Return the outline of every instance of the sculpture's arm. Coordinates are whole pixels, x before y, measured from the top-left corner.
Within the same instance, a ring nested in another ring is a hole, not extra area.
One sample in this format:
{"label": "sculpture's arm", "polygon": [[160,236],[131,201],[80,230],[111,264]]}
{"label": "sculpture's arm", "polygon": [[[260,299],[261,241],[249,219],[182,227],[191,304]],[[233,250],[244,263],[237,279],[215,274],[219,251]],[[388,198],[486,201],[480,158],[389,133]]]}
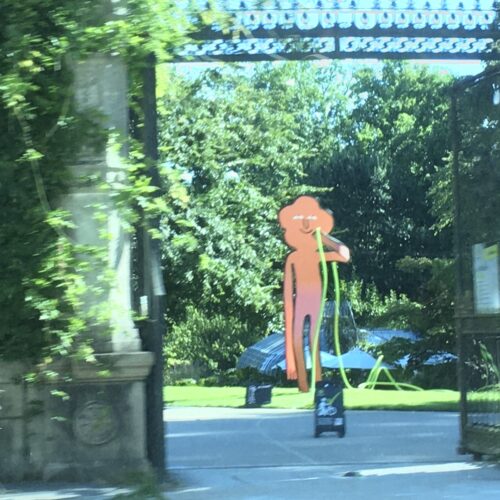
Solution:
{"label": "sculpture's arm", "polygon": [[330,235],[323,233],[321,234],[322,244],[326,247],[325,256],[326,261],[333,261],[345,263],[349,262],[351,258],[349,248],[343,243],[339,240]]}

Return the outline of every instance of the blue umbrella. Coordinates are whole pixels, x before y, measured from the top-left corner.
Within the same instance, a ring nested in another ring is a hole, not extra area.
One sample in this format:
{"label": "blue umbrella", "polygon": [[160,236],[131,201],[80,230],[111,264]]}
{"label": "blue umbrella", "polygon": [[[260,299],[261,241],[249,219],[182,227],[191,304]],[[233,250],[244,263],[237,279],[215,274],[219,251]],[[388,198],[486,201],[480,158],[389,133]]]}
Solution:
{"label": "blue umbrella", "polygon": [[432,365],[430,366],[448,363],[458,360],[457,356],[451,353],[445,352],[439,352],[430,356],[424,363],[424,365]]}
{"label": "blue umbrella", "polygon": [[[374,367],[377,360],[372,356],[359,348],[355,347],[346,353],[341,356],[342,361],[344,368],[351,369],[357,369],[370,370]],[[389,369],[393,367],[383,362],[380,366]]]}
{"label": "blue umbrella", "polygon": [[[452,362],[458,359],[456,355],[446,352],[439,352],[430,356],[423,364],[427,366],[433,366]],[[395,362],[395,363],[400,365],[401,367],[406,368],[410,359],[410,355],[408,354],[402,358]]]}
{"label": "blue umbrella", "polygon": [[[285,345],[283,333],[273,333],[249,347],[244,351],[238,360],[236,368],[240,369],[250,367],[254,368],[265,374],[270,374],[274,370],[278,368],[285,370],[286,366],[285,355]],[[338,364],[336,356],[323,351],[321,351],[321,365],[325,368],[337,368]],[[309,351],[309,347],[305,346],[305,352],[306,368],[311,369],[311,363]]]}
{"label": "blue umbrella", "polygon": [[249,367],[254,368],[265,374],[270,374],[279,362],[285,359],[284,337],[283,333],[273,333],[249,347],[244,351],[238,360],[236,368],[240,369]]}
{"label": "blue umbrella", "polygon": [[[320,355],[321,365],[324,368],[338,368],[338,358],[332,354],[324,351],[320,351]],[[311,368],[311,358],[308,346],[306,346],[304,350],[304,354],[306,363],[306,368],[309,369]],[[283,360],[276,364],[277,367],[283,370],[287,369],[286,368],[286,360]]]}

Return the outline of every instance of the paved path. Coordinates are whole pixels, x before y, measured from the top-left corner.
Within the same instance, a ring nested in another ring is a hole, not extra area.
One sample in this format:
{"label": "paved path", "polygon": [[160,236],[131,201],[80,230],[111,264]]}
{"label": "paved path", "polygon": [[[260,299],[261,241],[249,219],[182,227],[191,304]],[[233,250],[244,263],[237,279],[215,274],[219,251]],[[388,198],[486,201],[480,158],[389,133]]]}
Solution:
{"label": "paved path", "polygon": [[315,440],[312,433],[312,411],[170,408],[166,413],[168,424],[168,464],[171,475],[178,481],[178,488],[167,496],[173,499],[319,499],[352,500],[372,498],[381,500],[398,499],[463,499],[500,500],[500,466],[472,462],[470,457],[457,455],[458,431],[458,417],[457,413],[421,412],[351,411],[347,413],[347,436],[342,439],[333,434],[325,434]]}
{"label": "paved path", "polygon": [[[314,439],[312,412],[262,409],[170,408],[166,410],[169,476],[176,486],[170,487],[165,497],[171,500],[244,500],[319,500],[323,499],[346,500],[418,500],[465,499],[500,500],[500,466],[472,461],[470,457],[457,455],[458,431],[458,415],[454,413],[422,412],[347,411],[347,434],[342,440],[335,434],[326,434]],[[14,500],[111,499],[123,490],[85,485],[31,485],[0,485],[0,500]]]}

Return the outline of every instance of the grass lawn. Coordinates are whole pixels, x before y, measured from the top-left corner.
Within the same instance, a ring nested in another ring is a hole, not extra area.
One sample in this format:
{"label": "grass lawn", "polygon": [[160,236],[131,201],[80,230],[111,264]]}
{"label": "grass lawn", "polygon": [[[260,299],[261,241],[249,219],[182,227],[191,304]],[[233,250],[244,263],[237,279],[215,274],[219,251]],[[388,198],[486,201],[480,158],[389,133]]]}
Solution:
{"label": "grass lawn", "polygon": [[[344,404],[347,409],[373,409],[446,411],[458,411],[459,392],[446,390],[408,391],[385,390],[345,389],[344,394]],[[164,397],[167,405],[175,406],[243,407],[245,398],[245,387],[210,387],[188,386],[166,386],[164,390]],[[285,388],[275,387],[272,391],[272,403],[264,406],[268,408],[303,409],[312,408],[313,393],[301,393],[295,388]]]}

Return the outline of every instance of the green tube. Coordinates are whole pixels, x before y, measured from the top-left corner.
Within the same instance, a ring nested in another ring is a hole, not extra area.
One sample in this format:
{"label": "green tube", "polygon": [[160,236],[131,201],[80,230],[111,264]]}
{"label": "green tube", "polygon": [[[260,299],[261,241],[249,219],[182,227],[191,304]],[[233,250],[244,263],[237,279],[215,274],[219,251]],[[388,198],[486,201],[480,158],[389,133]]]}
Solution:
{"label": "green tube", "polygon": [[[423,391],[424,389],[414,385],[406,383],[402,383],[400,382],[396,384],[399,388],[399,390],[405,390],[405,388],[411,390],[419,391]],[[378,381],[374,383],[374,384],[378,386],[384,386],[395,387],[394,383],[392,382],[382,382]],[[364,383],[360,384],[359,389],[365,389],[369,388],[368,384],[367,383]]]}
{"label": "green tube", "polygon": [[399,390],[402,390],[400,385],[395,379],[387,368],[383,367],[381,371],[383,370],[389,381],[390,382]]}
{"label": "green tube", "polygon": [[[316,360],[319,347],[319,342],[320,332],[324,311],[324,304],[325,304],[328,286],[328,272],[323,247],[321,240],[321,232],[318,227],[315,231],[315,235],[319,253],[322,275],[322,294],[319,315],[316,324],[314,335],[314,341],[313,346],[310,346],[311,366],[311,382],[310,386],[315,390],[316,374],[318,369]],[[321,371],[321,364],[319,368]]]}
{"label": "green tube", "polygon": [[382,355],[377,358],[377,359],[375,364],[371,370],[365,383],[361,385],[365,386],[365,385],[369,388],[374,388],[374,382],[376,382],[377,381],[380,374],[380,367],[382,363],[383,357]]}
{"label": "green tube", "polygon": [[[318,321],[317,321],[313,347],[310,349],[312,358],[311,383],[311,387],[315,387],[315,383],[317,370],[316,357],[319,346],[320,329],[322,321],[327,292],[328,282],[328,271],[322,243],[320,229],[318,228],[315,233],[320,259],[322,278],[322,297]],[[383,356],[379,356],[374,366],[370,372],[365,383],[359,384],[358,389],[375,389],[376,385],[393,387],[399,390],[403,390],[407,389],[421,391],[424,390],[417,386],[405,383],[397,382],[393,376],[387,368],[382,366]],[[353,389],[347,377],[341,356],[339,329],[340,303],[340,284],[338,274],[337,262],[332,262],[332,267],[334,284],[335,302],[333,333],[335,351],[339,364],[339,371],[343,382],[346,388]],[[383,372],[389,381],[383,383],[378,379]]]}
{"label": "green tube", "polygon": [[345,372],[341,355],[339,332],[340,299],[340,286],[338,274],[337,263],[332,261],[332,266],[334,282],[335,292],[335,300],[334,323],[334,339],[335,351],[338,358],[339,367],[339,371],[342,379],[346,388],[353,388],[349,381]]}
{"label": "green tube", "polygon": [[[311,349],[312,362],[311,381],[311,386],[314,387],[317,373],[316,358],[319,346],[319,335],[327,293],[328,285],[328,270],[321,240],[321,233],[318,227],[315,233],[320,259],[322,274],[322,297],[319,317],[317,322],[313,349]],[[340,349],[339,330],[340,291],[340,286],[337,266],[336,262],[332,262],[332,266],[334,282],[335,298],[334,325],[334,342],[336,354],[339,362],[339,371],[344,384],[348,388],[353,388],[348,379],[342,362]]]}
{"label": "green tube", "polygon": [[[411,384],[405,383],[397,382],[393,376],[387,368],[376,364],[370,373],[370,374],[365,383],[359,384],[358,389],[375,389],[376,386],[388,386],[395,387],[396,389],[401,391],[407,389],[419,391],[423,391],[423,389],[417,386]],[[381,373],[385,374],[388,380],[389,381],[383,382],[378,380]],[[377,361],[381,360],[382,356],[380,356]]]}
{"label": "green tube", "polygon": [[395,386],[401,390],[404,387],[410,388],[414,390],[423,391],[423,389],[417,386],[410,384],[398,382],[395,380],[393,376],[388,369],[384,367],[384,369],[383,367],[384,372],[388,378]]}

